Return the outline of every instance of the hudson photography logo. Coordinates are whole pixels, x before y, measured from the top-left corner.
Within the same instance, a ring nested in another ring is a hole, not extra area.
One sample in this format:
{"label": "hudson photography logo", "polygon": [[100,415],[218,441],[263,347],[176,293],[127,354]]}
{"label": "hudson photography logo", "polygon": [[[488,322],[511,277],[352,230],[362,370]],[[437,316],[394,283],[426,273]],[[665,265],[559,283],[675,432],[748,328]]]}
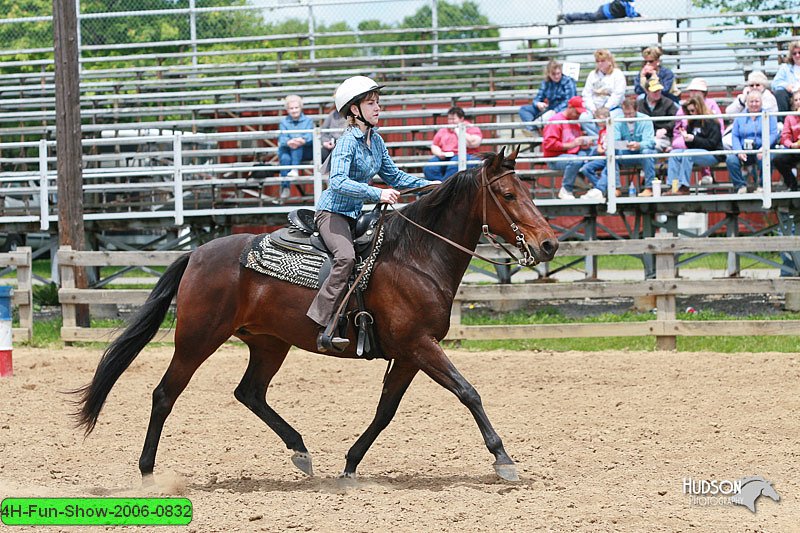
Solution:
{"label": "hudson photography logo", "polygon": [[757,500],[762,495],[770,498],[776,502],[780,501],[780,496],[770,482],[760,476],[750,476],[734,480],[699,480],[691,478],[683,478],[682,485],[683,493],[688,496],[691,505],[704,506],[727,506],[739,505],[747,508],[755,514]]}

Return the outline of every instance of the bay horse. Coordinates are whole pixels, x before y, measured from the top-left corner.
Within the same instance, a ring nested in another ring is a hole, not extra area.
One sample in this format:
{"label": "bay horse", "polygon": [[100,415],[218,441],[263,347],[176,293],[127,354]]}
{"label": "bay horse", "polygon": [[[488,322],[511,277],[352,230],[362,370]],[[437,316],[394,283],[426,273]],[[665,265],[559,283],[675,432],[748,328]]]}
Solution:
{"label": "bay horse", "polygon": [[[392,419],[407,388],[420,370],[451,392],[469,409],[479,428],[488,449],[495,457],[494,470],[504,480],[518,480],[516,468],[484,411],[479,395],[448,359],[440,344],[448,331],[454,298],[471,258],[463,249],[474,250],[483,232],[494,232],[519,248],[528,266],[552,259],[559,245],[555,234],[532,201],[530,193],[513,171],[518,150],[505,157],[504,150],[486,155],[482,164],[454,175],[429,193],[399,211],[385,213],[383,244],[364,296],[366,308],[372,311],[379,340],[390,361],[374,420],[348,451],[342,477],[355,478],[356,469],[373,442]],[[215,239],[184,255],[168,267],[141,308],[131,318],[125,330],[107,347],[89,384],[74,392],[79,395],[78,423],[88,435],[94,428],[105,400],[117,380],[157,332],[175,296],[176,300],[174,355],[164,375],[153,393],[151,414],[139,465],[144,484],[151,484],[157,449],[166,418],[197,368],[233,335],[249,346],[249,364],[233,395],[278,435],[293,454],[291,461],[307,475],[313,475],[312,460],[300,434],[269,406],[265,399],[268,386],[284,361],[291,345],[316,353],[317,325],[305,315],[316,291],[255,272],[240,265],[240,254],[256,236],[238,234]],[[353,326],[349,327],[350,347],[342,353],[324,353],[338,357],[356,358]],[[442,237],[430,234],[412,223],[415,223]]]}

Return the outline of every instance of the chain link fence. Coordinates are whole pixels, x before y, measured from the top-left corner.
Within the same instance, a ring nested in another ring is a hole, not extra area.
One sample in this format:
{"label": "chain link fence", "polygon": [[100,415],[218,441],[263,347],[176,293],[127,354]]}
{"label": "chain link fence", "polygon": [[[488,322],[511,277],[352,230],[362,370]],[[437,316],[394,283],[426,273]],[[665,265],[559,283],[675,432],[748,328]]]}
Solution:
{"label": "chain link fence", "polygon": [[[77,2],[80,20],[79,29],[82,53],[109,52],[110,47],[119,46],[135,49],[136,44],[169,43],[179,47],[246,47],[247,37],[306,34],[312,42],[338,32],[380,30],[402,27],[428,30],[439,27],[462,26],[468,23],[509,24],[536,24],[553,23],[560,12],[595,11],[602,0],[475,0],[449,3],[430,0],[118,0],[62,0]],[[7,57],[12,55],[18,59],[31,54],[45,53],[52,48],[52,4],[50,0],[34,0],[5,11],[5,18],[0,18],[0,50]],[[688,0],[669,4],[658,0],[638,0],[637,7],[647,17],[674,16],[698,11]]]}
{"label": "chain link fence", "polygon": [[[359,57],[372,57],[450,52],[527,48],[532,40],[550,43],[554,33],[567,38],[558,47],[587,49],[608,46],[649,46],[657,39],[665,44],[677,42],[676,18],[703,13],[689,0],[680,0],[670,3],[659,0],[637,0],[637,11],[651,20],[639,22],[651,35],[614,36],[613,25],[581,25],[552,28],[559,13],[594,12],[604,0],[307,0],[61,0],[76,3],[79,15],[79,40],[83,69],[229,63]],[[0,73],[52,70],[52,0],[29,0],[24,3],[0,0],[0,6],[9,6],[0,22]],[[703,32],[700,39],[733,40],[744,34],[727,31],[717,34]],[[683,27],[712,25],[713,19],[683,23]],[[574,61],[592,60],[587,54],[570,58]],[[447,44],[447,39],[458,39],[460,44]],[[698,34],[684,34],[688,41]]]}

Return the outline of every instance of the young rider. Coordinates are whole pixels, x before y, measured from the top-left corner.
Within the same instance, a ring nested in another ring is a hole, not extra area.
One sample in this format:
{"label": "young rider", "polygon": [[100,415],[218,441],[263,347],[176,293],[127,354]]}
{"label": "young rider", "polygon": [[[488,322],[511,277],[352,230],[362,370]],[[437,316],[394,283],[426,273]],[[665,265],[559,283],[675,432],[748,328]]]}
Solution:
{"label": "young rider", "polygon": [[[315,219],[320,235],[333,255],[331,270],[306,314],[322,328],[317,338],[317,346],[320,351],[343,351],[349,344],[349,339],[325,335],[325,327],[338,317],[333,316],[346,287],[348,278],[354,267],[355,259],[352,230],[365,202],[394,204],[401,196],[397,189],[418,187],[440,182],[417,178],[399,169],[390,157],[383,140],[376,130],[380,112],[379,98],[381,86],[366,76],[354,76],[341,83],[334,95],[336,109],[348,120],[348,127],[336,144],[331,155],[329,186],[322,194],[317,205]],[[376,174],[392,188],[379,188],[369,184]]]}

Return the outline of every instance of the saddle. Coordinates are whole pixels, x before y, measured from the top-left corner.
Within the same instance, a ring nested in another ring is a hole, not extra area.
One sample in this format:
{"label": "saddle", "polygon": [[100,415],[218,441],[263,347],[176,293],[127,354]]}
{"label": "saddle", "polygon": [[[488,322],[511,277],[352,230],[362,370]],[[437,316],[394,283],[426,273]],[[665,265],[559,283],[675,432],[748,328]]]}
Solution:
{"label": "saddle", "polygon": [[[333,257],[320,235],[314,219],[314,211],[309,209],[299,209],[288,213],[289,226],[258,237],[253,242],[250,247],[244,250],[240,261],[243,266],[280,279],[318,290],[329,274]],[[363,296],[382,241],[382,230],[376,235],[380,213],[377,209],[361,216],[355,223],[354,244],[356,255],[356,267],[350,278],[350,287],[355,282],[356,274],[366,270],[353,293],[358,307],[338,317],[338,336],[345,337],[350,317],[358,332],[356,355],[367,359],[386,358],[380,347],[373,327],[374,319],[371,313],[366,309]]]}
{"label": "saddle", "polygon": [[[301,208],[288,213],[289,227],[279,229],[272,233],[270,237],[272,244],[285,250],[321,256],[325,258],[332,257],[318,231],[314,218],[315,212],[310,209]],[[362,214],[356,221],[354,235],[354,246],[358,262],[364,261],[370,255],[376,225],[380,217],[380,212],[376,209],[370,212]],[[320,281],[326,279],[328,271],[323,277],[321,272]]]}

